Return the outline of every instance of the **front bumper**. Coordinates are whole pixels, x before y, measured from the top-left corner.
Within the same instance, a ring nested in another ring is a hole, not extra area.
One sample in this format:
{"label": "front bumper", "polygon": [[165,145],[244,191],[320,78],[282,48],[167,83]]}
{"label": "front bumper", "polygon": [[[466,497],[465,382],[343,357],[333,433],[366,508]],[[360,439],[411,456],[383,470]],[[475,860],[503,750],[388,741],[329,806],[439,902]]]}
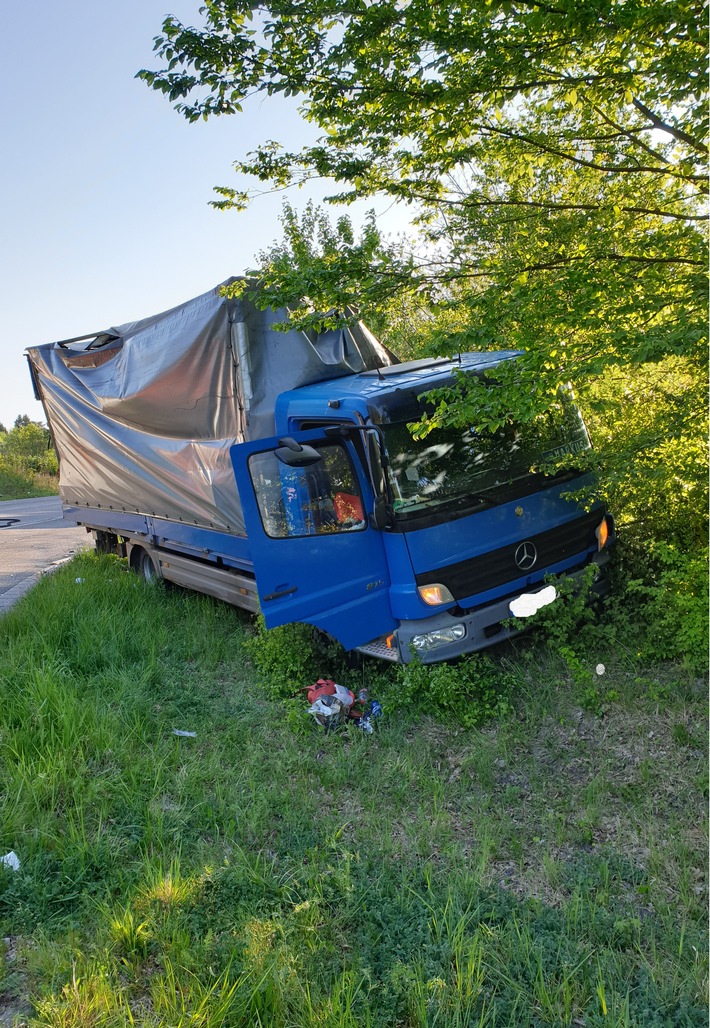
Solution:
{"label": "front bumper", "polygon": [[[466,612],[446,611],[421,620],[402,621],[393,636],[379,638],[357,649],[364,654],[395,662],[408,663],[415,659],[425,664],[442,662],[470,653],[479,651],[520,634],[524,629],[511,626],[510,602],[520,594],[514,593],[489,604]],[[596,553],[588,565],[565,575],[566,580],[581,581],[589,564],[596,565],[599,571],[591,588],[591,599],[600,599],[610,591],[610,580],[604,569],[609,560],[609,551]],[[465,633],[462,638],[418,651],[413,645],[413,639],[434,633],[450,633],[452,626],[463,626]],[[548,587],[548,581],[525,592],[535,594]]]}

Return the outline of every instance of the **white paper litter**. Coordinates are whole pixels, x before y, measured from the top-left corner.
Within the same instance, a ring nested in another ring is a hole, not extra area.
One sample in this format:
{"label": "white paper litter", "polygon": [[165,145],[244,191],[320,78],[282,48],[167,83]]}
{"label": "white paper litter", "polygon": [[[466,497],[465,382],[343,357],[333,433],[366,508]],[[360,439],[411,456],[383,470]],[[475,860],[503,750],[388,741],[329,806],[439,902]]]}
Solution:
{"label": "white paper litter", "polygon": [[10,851],[5,855],[0,858],[0,863],[12,870],[16,871],[20,869],[20,862],[18,856],[14,851]]}
{"label": "white paper litter", "polygon": [[196,732],[176,729],[173,729],[173,735],[180,737],[191,738],[196,738],[197,734]]}
{"label": "white paper litter", "polygon": [[354,697],[350,693],[348,689],[334,682],[335,694],[336,699],[344,706],[347,707],[351,706],[354,701]]}
{"label": "white paper litter", "polygon": [[329,695],[325,697],[321,697],[312,704],[308,709],[308,713],[315,715],[321,715],[326,718],[330,718],[339,714],[343,708],[343,704],[333,695]]}

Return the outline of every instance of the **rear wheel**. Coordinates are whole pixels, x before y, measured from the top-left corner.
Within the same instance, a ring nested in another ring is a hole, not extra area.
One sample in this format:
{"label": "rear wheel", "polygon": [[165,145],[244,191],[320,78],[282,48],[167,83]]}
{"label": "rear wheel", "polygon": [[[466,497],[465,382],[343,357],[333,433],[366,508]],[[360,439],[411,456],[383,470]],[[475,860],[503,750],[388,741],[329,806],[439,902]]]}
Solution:
{"label": "rear wheel", "polygon": [[161,579],[153,559],[147,551],[141,548],[134,548],[131,561],[131,566],[148,584],[153,584]]}
{"label": "rear wheel", "polygon": [[94,535],[96,552],[100,554],[114,554],[118,552],[118,539],[116,535],[105,531],[95,530]]}

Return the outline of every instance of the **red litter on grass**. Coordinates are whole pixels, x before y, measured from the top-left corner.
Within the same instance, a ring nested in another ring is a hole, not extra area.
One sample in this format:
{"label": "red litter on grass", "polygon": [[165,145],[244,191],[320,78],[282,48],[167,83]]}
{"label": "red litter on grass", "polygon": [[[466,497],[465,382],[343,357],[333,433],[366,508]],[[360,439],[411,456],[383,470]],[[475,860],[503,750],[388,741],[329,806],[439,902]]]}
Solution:
{"label": "red litter on grass", "polygon": [[333,729],[346,721],[350,713],[355,697],[351,691],[329,679],[318,679],[314,684],[301,690],[306,692],[310,706],[308,712],[327,730]]}

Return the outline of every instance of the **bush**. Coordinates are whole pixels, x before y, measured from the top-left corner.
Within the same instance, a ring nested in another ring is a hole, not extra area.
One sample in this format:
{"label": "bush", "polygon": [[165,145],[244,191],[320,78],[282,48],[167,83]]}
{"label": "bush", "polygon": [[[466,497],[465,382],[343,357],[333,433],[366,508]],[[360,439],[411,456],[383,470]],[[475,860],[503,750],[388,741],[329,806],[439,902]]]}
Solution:
{"label": "bush", "polygon": [[58,463],[55,451],[51,448],[48,430],[42,426],[29,420],[25,423],[16,424],[14,428],[0,437],[0,499],[10,499],[34,496],[55,494],[58,490]]}
{"label": "bush", "polygon": [[58,476],[42,473],[36,473],[16,466],[4,460],[0,454],[0,500],[6,500],[57,494],[58,488]]}
{"label": "bush", "polygon": [[328,644],[311,625],[297,623],[289,624],[271,629],[266,628],[262,615],[257,618],[255,634],[245,640],[245,647],[260,675],[261,683],[273,698],[287,698],[293,696],[297,690],[311,684],[319,677],[333,678],[341,675],[346,659],[345,651],[335,642]]}
{"label": "bush", "polygon": [[[691,553],[683,552],[669,544],[660,542],[650,545],[642,577],[631,578],[625,586],[630,599],[639,603],[633,619],[640,629],[638,653],[642,658],[652,660],[680,660],[693,671],[704,672],[708,667],[708,547],[701,548]],[[642,567],[640,560],[636,570]]]}
{"label": "bush", "polygon": [[644,545],[659,539],[688,549],[705,543],[708,531],[707,420],[707,373],[705,367],[685,358],[669,356],[662,361],[634,368],[609,369],[599,378],[578,382],[581,404],[601,467],[599,482],[624,537],[630,532]]}
{"label": "bush", "polygon": [[397,701],[399,705],[417,704],[436,717],[454,721],[466,727],[471,727],[489,718],[501,715],[511,708],[507,699],[512,685],[512,675],[484,654],[474,654],[453,664],[446,663],[423,665],[417,661],[397,667]]}

